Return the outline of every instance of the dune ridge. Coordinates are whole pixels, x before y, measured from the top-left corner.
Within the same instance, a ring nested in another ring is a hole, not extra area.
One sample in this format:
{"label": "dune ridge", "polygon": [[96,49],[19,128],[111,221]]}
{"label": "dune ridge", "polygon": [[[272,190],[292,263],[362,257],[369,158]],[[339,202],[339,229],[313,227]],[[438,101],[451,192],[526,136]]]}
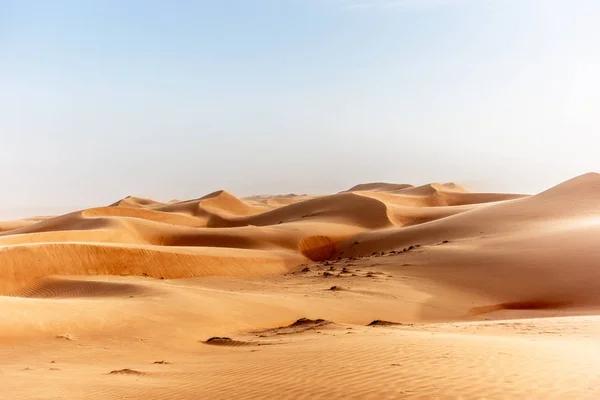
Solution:
{"label": "dune ridge", "polygon": [[[168,256],[177,267],[152,274],[171,278],[209,275],[252,274],[260,274],[261,269],[239,268],[239,264],[255,265],[258,259],[265,262],[264,273],[295,270],[301,263],[346,257],[367,256],[374,252],[396,250],[415,243],[432,244],[444,240],[474,240],[481,236],[501,236],[522,232],[533,224],[554,226],[564,220],[598,215],[594,201],[599,191],[598,174],[588,174],[563,183],[535,196],[492,193],[471,193],[455,183],[433,184],[415,186],[404,184],[376,183],[357,185],[344,192],[327,196],[288,195],[255,197],[242,200],[221,189],[196,199],[164,203],[145,198],[129,196],[106,207],[97,207],[51,218],[10,223],[0,233],[1,257],[5,259],[3,290],[15,289],[47,274],[95,273],[122,274],[122,260],[110,268],[100,267],[111,259],[128,260],[129,265],[142,265],[134,260],[141,254],[151,254],[162,260]],[[231,264],[207,255],[220,248],[233,254]],[[69,260],[62,269],[52,261],[52,257]],[[75,257],[80,248],[90,253],[85,257]],[[127,273],[142,274],[141,268],[129,268]],[[575,205],[564,208],[564,201],[576,201]],[[271,268],[273,258],[278,260],[280,267]],[[33,263],[26,271],[19,271],[27,263]],[[34,254],[45,255],[33,262]],[[194,269],[189,265],[200,265]]]}

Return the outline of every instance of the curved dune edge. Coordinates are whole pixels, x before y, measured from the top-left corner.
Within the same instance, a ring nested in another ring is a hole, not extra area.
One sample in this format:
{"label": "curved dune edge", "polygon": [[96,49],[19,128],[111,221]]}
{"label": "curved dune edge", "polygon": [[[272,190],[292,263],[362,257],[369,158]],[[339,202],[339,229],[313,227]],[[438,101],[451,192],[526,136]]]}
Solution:
{"label": "curved dune edge", "polygon": [[332,258],[336,249],[335,242],[330,237],[319,235],[306,237],[299,242],[299,249],[303,255],[313,261],[324,261]]}

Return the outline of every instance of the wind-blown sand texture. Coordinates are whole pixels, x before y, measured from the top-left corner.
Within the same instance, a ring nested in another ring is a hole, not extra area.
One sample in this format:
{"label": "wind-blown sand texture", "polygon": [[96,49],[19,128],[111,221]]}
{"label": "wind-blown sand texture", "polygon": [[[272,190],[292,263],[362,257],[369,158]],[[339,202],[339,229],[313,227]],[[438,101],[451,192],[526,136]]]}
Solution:
{"label": "wind-blown sand texture", "polygon": [[222,190],[194,200],[162,202],[130,196],[106,207],[83,210],[60,216],[0,222],[0,342],[2,399],[176,399],[305,398],[408,399],[600,398],[600,245],[600,174],[585,174],[533,196],[493,193],[472,193],[453,183],[418,186],[382,183],[363,184],[329,196],[296,195],[237,197]]}

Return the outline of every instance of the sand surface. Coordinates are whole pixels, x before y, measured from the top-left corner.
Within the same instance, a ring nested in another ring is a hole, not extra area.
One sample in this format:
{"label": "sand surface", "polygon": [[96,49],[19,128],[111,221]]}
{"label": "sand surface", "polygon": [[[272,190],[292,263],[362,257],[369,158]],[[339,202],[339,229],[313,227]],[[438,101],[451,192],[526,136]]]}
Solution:
{"label": "sand surface", "polygon": [[162,202],[130,196],[110,205],[57,216],[0,222],[0,382],[4,399],[235,399],[247,398],[466,399],[538,398],[543,399],[600,399],[600,174],[585,174],[535,195],[473,193],[453,183],[417,186],[383,183],[360,184],[344,192],[325,196],[301,194],[239,198],[223,190],[192,200]]}

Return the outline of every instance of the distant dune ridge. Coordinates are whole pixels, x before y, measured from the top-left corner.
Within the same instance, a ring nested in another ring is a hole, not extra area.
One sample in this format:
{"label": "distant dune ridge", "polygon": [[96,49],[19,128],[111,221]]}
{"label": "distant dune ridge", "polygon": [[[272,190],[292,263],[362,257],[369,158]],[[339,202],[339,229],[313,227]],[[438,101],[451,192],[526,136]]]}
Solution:
{"label": "distant dune ridge", "polygon": [[[148,267],[145,273],[156,278],[167,276],[171,278],[210,275],[252,274],[257,275],[292,270],[302,263],[337,258],[341,253],[345,256],[365,256],[377,251],[390,251],[412,243],[431,244],[444,239],[467,243],[481,236],[498,241],[520,236],[523,243],[542,233],[531,230],[533,225],[552,226],[555,235],[561,235],[560,225],[598,214],[597,197],[600,193],[600,177],[596,174],[586,174],[534,196],[490,193],[471,193],[454,183],[432,184],[415,187],[407,184],[373,183],[356,185],[347,191],[328,196],[312,197],[304,195],[262,196],[242,200],[225,191],[217,191],[197,199],[164,203],[148,199],[129,196],[108,206],[84,210],[48,219],[4,222],[0,226],[0,259],[3,274],[0,291],[8,293],[47,275],[142,273],[140,253],[166,261],[165,266]],[[218,249],[228,249],[223,258],[214,255]],[[586,224],[584,229],[595,229]],[[114,256],[119,262],[111,262]],[[128,271],[121,270],[127,264]]]}

